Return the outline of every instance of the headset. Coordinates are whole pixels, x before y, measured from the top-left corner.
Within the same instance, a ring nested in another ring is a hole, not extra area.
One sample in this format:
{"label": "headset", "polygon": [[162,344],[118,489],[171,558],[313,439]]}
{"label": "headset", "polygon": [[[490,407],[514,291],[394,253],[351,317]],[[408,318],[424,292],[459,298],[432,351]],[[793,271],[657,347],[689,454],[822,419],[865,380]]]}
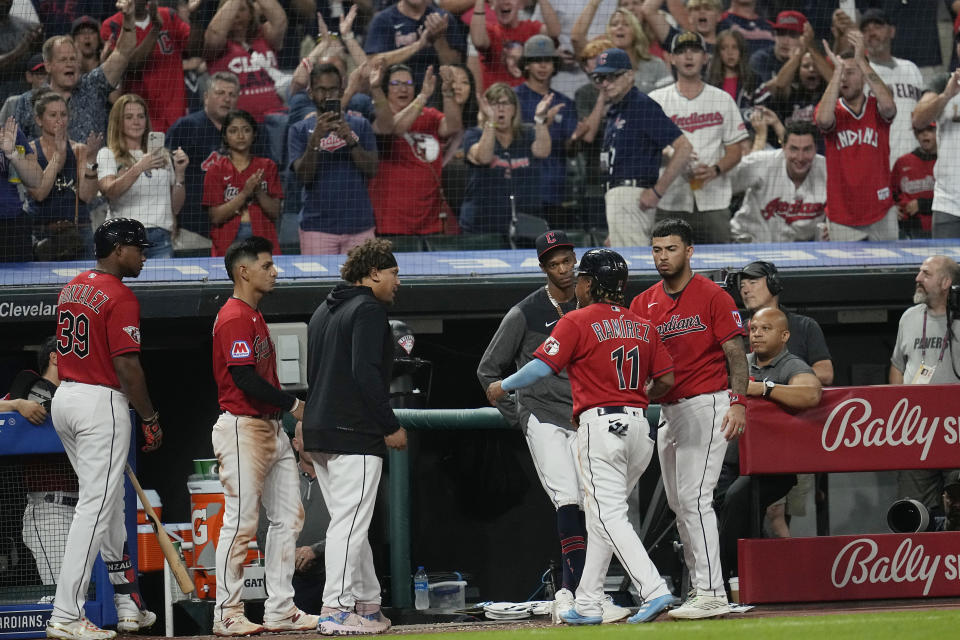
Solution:
{"label": "headset", "polygon": [[771,295],[775,296],[781,293],[784,288],[777,269],[773,263],[765,261],[756,261],[751,263],[741,271],[740,278],[744,278],[743,271],[753,266],[759,267],[757,270],[764,273],[768,290]]}

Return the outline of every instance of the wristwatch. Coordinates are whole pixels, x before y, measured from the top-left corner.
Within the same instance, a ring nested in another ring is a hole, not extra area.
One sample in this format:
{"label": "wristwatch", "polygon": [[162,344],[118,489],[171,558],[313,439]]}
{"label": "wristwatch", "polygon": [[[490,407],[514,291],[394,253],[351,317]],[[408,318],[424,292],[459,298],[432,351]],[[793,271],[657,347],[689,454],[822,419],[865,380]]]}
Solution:
{"label": "wristwatch", "polygon": [[763,382],[764,387],[762,395],[763,398],[768,398],[774,387],[777,386],[776,383],[766,378]]}

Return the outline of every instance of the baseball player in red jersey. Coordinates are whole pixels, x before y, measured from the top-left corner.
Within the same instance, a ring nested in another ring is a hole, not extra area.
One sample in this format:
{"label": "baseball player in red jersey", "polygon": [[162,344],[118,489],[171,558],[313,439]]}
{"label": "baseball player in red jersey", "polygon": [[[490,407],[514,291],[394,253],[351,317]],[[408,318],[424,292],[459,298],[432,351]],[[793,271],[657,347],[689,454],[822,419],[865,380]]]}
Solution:
{"label": "baseball player in red jersey", "polygon": [[672,617],[686,619],[706,618],[725,614],[730,611],[724,588],[719,555],[719,538],[713,498],[728,441],[742,432],[745,424],[744,397],[748,380],[742,322],[733,299],[712,281],[692,271],[690,261],[693,252],[691,227],[685,222],[674,218],[657,223],[651,236],[653,259],[662,280],[635,298],[629,307],[634,313],[650,318],[674,362],[675,385],[661,399],[663,426],[659,429],[657,441],[664,487],[669,505],[677,517],[677,526],[683,546],[685,562],[691,577],[691,593],[682,607],[669,611]]}
{"label": "baseball player in red jersey", "polygon": [[[262,297],[273,290],[278,272],[272,258],[272,244],[263,237],[252,236],[229,247],[224,259],[227,272],[234,284],[233,295],[218,312],[213,331],[213,365],[222,413],[212,430],[213,447],[219,463],[219,476],[224,488],[225,506],[222,526],[216,548],[217,597],[214,613],[213,634],[220,636],[244,636],[267,631],[309,631],[317,629],[318,616],[305,613],[294,605],[292,580],[295,569],[296,540],[303,524],[304,514],[300,498],[297,464],[291,443],[281,426],[282,411],[288,411],[298,420],[302,419],[304,404],[279,388],[274,348],[266,322],[258,307]],[[243,566],[249,542],[255,540],[261,500],[270,523],[266,538],[265,561],[267,592],[263,626],[247,620],[240,594],[243,586]]]}
{"label": "baseball player in red jersey", "polygon": [[645,414],[649,398],[659,398],[673,385],[673,362],[650,323],[622,307],[628,272],[627,264],[619,254],[606,248],[588,251],[580,261],[575,292],[580,308],[561,317],[552,333],[534,353],[534,358],[506,380],[492,382],[487,389],[488,400],[494,405],[507,392],[527,386],[548,375],[567,369],[572,391],[574,415],[579,424],[577,435],[579,470],[584,489],[588,538],[585,565],[576,593],[575,607],[560,614],[568,624],[598,624],[602,622],[603,583],[612,554],[616,555],[644,601],[638,612],[627,620],[632,623],[652,621],[663,610],[676,603],[627,518],[627,493],[632,490],[650,461],[654,448]]}
{"label": "baseball player in red jersey", "polygon": [[88,589],[93,562],[99,551],[107,567],[115,593],[119,631],[129,632],[154,624],[156,615],[143,609],[137,588],[135,570],[124,550],[126,531],[124,520],[124,472],[132,432],[129,404],[141,415],[145,440],[144,452],[159,448],[162,434],[158,414],[149,397],[140,360],[139,302],[121,279],[138,276],[146,259],[142,250],[150,246],[143,225],[134,219],[116,218],[105,221],[95,232],[96,268],[78,274],[60,291],[57,309],[56,345],[61,383],[52,399],[52,421],[79,481],[79,496],[67,540],[51,616],[46,628],[47,637],[65,640],[109,640],[117,633],[99,628],[84,617],[82,608]]}

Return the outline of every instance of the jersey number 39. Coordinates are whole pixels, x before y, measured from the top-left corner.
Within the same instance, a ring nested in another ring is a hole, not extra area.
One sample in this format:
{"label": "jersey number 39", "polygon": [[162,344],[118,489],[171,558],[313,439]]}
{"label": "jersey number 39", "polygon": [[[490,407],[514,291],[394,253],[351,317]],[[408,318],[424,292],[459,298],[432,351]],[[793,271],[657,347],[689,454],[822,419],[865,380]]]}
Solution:
{"label": "jersey number 39", "polygon": [[76,314],[67,310],[61,310],[58,315],[57,352],[61,355],[66,355],[72,351],[78,358],[85,358],[89,353],[89,320],[85,314]]}

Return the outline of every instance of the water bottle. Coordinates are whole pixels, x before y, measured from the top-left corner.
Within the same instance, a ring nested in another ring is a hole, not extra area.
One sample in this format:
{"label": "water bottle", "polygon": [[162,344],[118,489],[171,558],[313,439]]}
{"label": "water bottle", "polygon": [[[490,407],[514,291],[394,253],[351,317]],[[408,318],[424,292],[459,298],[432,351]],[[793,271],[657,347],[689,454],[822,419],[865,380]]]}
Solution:
{"label": "water bottle", "polygon": [[419,566],[417,571],[414,576],[415,608],[418,610],[425,610],[429,608],[429,589],[428,578],[423,566]]}

